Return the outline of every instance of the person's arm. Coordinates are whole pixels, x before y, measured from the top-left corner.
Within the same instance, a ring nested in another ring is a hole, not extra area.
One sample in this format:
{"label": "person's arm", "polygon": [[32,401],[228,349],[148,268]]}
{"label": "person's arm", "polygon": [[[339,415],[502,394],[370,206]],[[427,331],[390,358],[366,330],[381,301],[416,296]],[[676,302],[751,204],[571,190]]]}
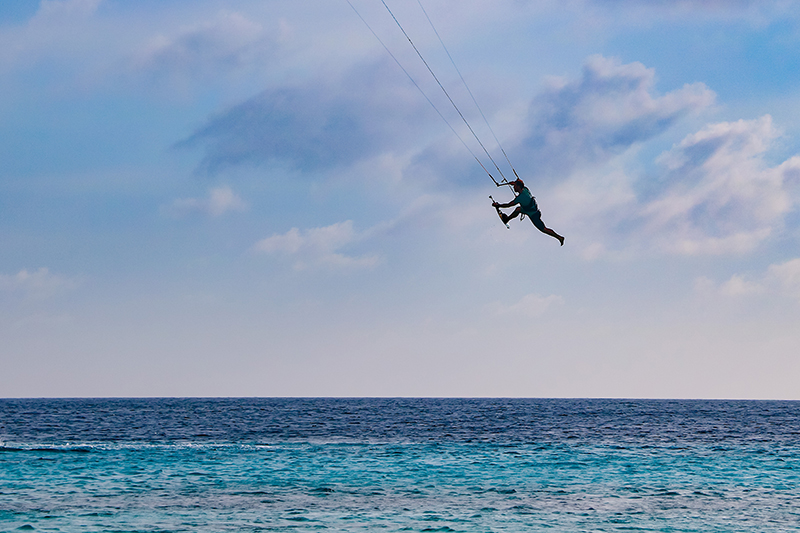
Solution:
{"label": "person's arm", "polygon": [[497,203],[499,202],[494,202],[492,205],[497,208],[508,208],[518,203],[518,199],[516,197],[515,199],[507,203],[503,204]]}

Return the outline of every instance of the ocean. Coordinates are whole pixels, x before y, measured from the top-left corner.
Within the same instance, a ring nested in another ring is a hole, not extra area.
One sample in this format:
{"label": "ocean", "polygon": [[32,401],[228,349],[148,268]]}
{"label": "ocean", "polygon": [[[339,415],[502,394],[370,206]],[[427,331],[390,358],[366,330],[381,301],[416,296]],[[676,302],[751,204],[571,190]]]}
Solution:
{"label": "ocean", "polygon": [[185,399],[0,399],[0,531],[101,532],[345,531],[426,532],[783,532],[800,530],[800,402],[766,401],[507,399],[302,398]]}

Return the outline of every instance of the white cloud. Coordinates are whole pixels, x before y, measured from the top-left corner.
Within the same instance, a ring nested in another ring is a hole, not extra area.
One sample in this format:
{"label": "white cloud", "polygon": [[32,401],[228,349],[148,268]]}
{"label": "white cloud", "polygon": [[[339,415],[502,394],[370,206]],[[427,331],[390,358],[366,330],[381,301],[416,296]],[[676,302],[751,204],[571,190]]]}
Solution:
{"label": "white cloud", "polygon": [[780,264],[774,264],[769,267],[766,276],[766,281],[776,287],[776,289],[795,298],[800,299],[800,258],[796,258]]}
{"label": "white cloud", "polygon": [[704,298],[713,299],[718,297],[722,297],[727,301],[734,299],[738,299],[763,295],[769,292],[768,286],[763,282],[763,278],[756,280],[748,279],[745,275],[734,274],[726,281],[719,283],[707,277],[702,276],[695,279],[694,288],[695,292]]}
{"label": "white cloud", "polygon": [[632,174],[628,169],[636,156],[636,151],[618,156],[605,165],[574,173],[556,186],[553,208],[583,239],[587,259],[645,250],[678,255],[744,255],[752,252],[783,229],[787,216],[800,204],[800,156],[794,156],[776,165],[770,165],[767,155],[781,135],[768,114],[758,119],[710,124],[689,135],[655,159],[656,168]]}
{"label": "white cloud", "polygon": [[743,254],[753,251],[771,233],[769,228],[753,232],[742,232],[722,238],[710,237],[695,235],[682,238],[674,236],[662,236],[661,245],[665,251],[682,255],[710,255]]}
{"label": "white cloud", "polygon": [[379,258],[374,255],[353,256],[342,253],[341,249],[353,244],[363,237],[354,231],[352,221],[348,220],[328,226],[301,230],[297,228],[293,228],[283,234],[275,234],[256,243],[253,247],[253,251],[269,254],[286,256],[293,260],[294,268],[299,269],[318,267],[351,268],[371,268],[378,264]]}
{"label": "white cloud", "polygon": [[10,275],[0,274],[0,292],[21,294],[27,297],[37,298],[36,299],[49,297],[64,291],[70,290],[76,288],[78,284],[77,280],[70,279],[61,275],[51,273],[48,268],[43,267],[31,273],[26,269],[21,270],[16,274]]}
{"label": "white cloud", "polygon": [[[60,65],[59,73],[62,77],[65,72],[74,68],[85,73],[89,65],[96,65],[97,58],[107,54],[113,47],[106,44],[98,47],[98,43],[107,37],[98,29],[96,11],[102,0],[42,0],[36,13],[26,24],[15,27],[3,27],[0,31],[0,72],[6,69],[30,70],[48,60]],[[80,66],[74,66],[76,55],[80,60]]]}
{"label": "white cloud", "polygon": [[779,227],[795,202],[786,186],[800,170],[800,159],[793,158],[775,167],[768,167],[763,156],[779,133],[774,127],[770,115],[756,120],[718,123],[707,126],[699,132],[688,136],[657,159],[666,169],[658,195],[641,207],[642,216],[651,233],[655,235],[658,247],[669,252],[688,255],[709,254],[747,253],[753,250]]}
{"label": "white cloud", "polygon": [[729,280],[720,286],[720,293],[727,296],[743,296],[763,293],[764,289],[763,285],[756,282],[747,281],[743,276],[737,275],[733,275]]}
{"label": "white cloud", "polygon": [[247,209],[247,204],[227,186],[223,186],[209,190],[208,198],[193,198],[177,199],[169,206],[161,210],[177,218],[183,217],[192,214],[202,214],[206,216],[217,217],[232,211],[243,211]]}
{"label": "white cloud", "polygon": [[505,304],[501,302],[496,302],[489,307],[496,314],[501,316],[520,315],[530,318],[537,318],[543,316],[547,310],[555,306],[564,304],[563,297],[556,295],[543,296],[536,294],[527,294],[516,303],[510,304]]}
{"label": "white cloud", "polygon": [[103,0],[41,0],[37,17],[53,18],[55,19],[67,16],[84,16],[93,14]]}
{"label": "white cloud", "polygon": [[173,36],[160,35],[152,38],[136,60],[136,65],[140,68],[171,77],[182,75],[203,75],[218,76],[221,71],[233,69],[248,64],[262,63],[276,48],[275,39],[270,37],[261,24],[251,21],[240,13],[223,11],[213,20],[182,29]]}
{"label": "white cloud", "polygon": [[576,168],[601,163],[639,143],[662,133],[684,115],[706,108],[713,103],[716,94],[701,83],[688,84],[663,96],[654,95],[654,71],[637,62],[625,64],[616,59],[596,55],[589,58],[585,64],[581,78],[571,82],[553,80],[550,88],[531,102],[530,132],[523,142],[520,158],[529,158],[542,175],[554,176],[567,174]]}
{"label": "white cloud", "polygon": [[736,274],[726,281],[719,284],[706,277],[699,277],[695,283],[695,290],[701,294],[707,295],[716,294],[732,298],[737,298],[761,295],[784,296],[800,300],[800,258],[795,258],[782,263],[770,265],[765,272],[754,279],[747,279],[744,275]]}

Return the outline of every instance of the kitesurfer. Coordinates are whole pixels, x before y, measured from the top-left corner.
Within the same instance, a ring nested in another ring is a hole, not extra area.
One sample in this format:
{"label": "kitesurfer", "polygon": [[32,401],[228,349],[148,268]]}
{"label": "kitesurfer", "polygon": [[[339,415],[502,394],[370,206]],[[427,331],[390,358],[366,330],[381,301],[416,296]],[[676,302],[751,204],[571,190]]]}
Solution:
{"label": "kitesurfer", "polygon": [[[505,223],[521,214],[528,216],[535,227],[542,232],[555,238],[563,245],[565,238],[553,230],[546,227],[541,218],[541,213],[535,200],[528,188],[526,187],[521,179],[510,182],[517,196],[512,201],[502,204],[497,202],[493,202],[493,206],[498,210],[501,220]],[[500,208],[508,208],[517,205],[517,208],[509,215],[499,211]]]}

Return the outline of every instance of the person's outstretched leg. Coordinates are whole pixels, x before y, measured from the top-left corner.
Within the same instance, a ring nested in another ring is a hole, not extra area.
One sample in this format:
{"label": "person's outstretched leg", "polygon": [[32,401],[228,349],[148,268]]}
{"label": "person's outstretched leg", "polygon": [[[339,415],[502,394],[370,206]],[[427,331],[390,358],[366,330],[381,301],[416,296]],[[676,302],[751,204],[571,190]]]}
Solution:
{"label": "person's outstretched leg", "polygon": [[558,234],[553,230],[545,227],[544,231],[542,232],[553,237],[560,241],[561,246],[563,246],[564,242],[564,237]]}
{"label": "person's outstretched leg", "polygon": [[558,234],[551,229],[546,227],[542,221],[540,216],[536,216],[534,217],[530,217],[532,222],[541,232],[556,238],[560,243],[562,247],[564,243],[564,237]]}

